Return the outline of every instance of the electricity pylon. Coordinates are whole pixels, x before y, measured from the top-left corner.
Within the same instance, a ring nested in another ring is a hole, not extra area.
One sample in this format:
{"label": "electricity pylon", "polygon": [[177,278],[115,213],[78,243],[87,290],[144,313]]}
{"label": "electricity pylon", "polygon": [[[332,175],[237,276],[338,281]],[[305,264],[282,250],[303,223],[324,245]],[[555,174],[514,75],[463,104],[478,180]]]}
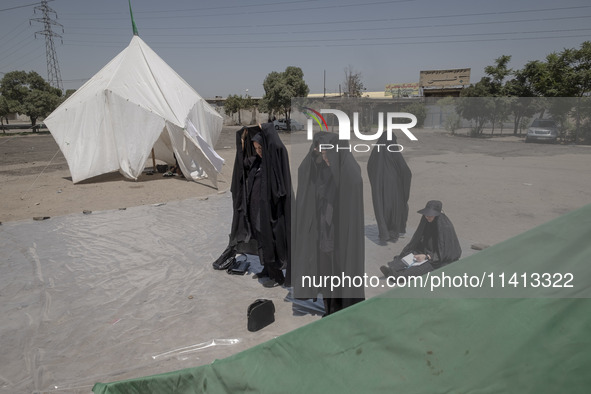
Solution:
{"label": "electricity pylon", "polygon": [[48,0],[41,0],[41,5],[34,7],[34,12],[40,11],[43,15],[42,18],[32,18],[31,21],[41,22],[45,28],[41,31],[35,32],[35,39],[38,34],[46,36],[45,37],[48,81],[50,85],[59,89],[63,92],[63,88],[57,55],[55,50],[53,38],[56,37],[63,41],[62,36],[52,30],[53,25],[62,29],[62,33],[64,32],[63,25],[57,22],[50,17],[50,13],[54,15],[57,20],[57,13],[52,8],[48,6]]}

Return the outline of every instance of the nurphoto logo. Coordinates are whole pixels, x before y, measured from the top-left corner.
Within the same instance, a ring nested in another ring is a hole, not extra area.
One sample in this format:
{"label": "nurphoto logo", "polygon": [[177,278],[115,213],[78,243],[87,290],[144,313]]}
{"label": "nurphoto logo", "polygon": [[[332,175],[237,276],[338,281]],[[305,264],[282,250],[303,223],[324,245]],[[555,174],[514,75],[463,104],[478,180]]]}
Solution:
{"label": "nurphoto logo", "polygon": [[[408,130],[417,124],[417,120],[416,116],[410,113],[400,112],[387,112],[385,116],[383,112],[378,112],[378,130],[373,134],[364,134],[359,131],[359,112],[353,112],[353,130],[354,134],[359,140],[366,141],[378,140],[384,132],[384,117],[386,120],[386,126],[387,140],[392,142],[393,130],[399,129],[412,141],[419,140]],[[307,139],[312,141],[314,121],[319,125],[321,131],[328,131],[328,126],[323,114],[334,114],[338,120],[339,140],[351,140],[351,122],[349,116],[343,111],[335,109],[320,109],[320,112],[308,107],[304,107],[305,113],[310,117],[307,121]],[[368,152],[374,147],[379,150],[383,148],[391,152],[402,152],[403,146],[399,144],[357,144],[344,147],[334,146],[331,144],[320,144],[319,151],[333,149],[360,152]],[[396,123],[402,119],[409,119],[410,123]]]}

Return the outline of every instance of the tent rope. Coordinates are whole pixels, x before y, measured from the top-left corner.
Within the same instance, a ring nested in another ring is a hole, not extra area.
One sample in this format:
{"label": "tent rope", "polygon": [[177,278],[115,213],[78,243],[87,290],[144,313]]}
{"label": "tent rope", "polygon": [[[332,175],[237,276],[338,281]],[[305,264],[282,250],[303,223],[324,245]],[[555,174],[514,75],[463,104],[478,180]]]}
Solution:
{"label": "tent rope", "polygon": [[11,138],[8,138],[4,141],[1,143],[0,144],[1,145],[2,145],[14,139],[14,137],[9,137]]}
{"label": "tent rope", "polygon": [[[225,175],[221,172],[219,172],[218,175],[218,180],[219,182],[221,177],[222,178],[221,180],[222,182],[227,184],[228,185],[232,184],[231,183]],[[230,190],[230,189],[229,185],[226,189],[222,190],[221,191],[218,185],[218,192],[224,192],[224,193]]]}
{"label": "tent rope", "polygon": [[31,189],[46,169],[51,163],[56,156],[60,151],[60,149],[59,148],[48,163],[38,175],[34,181],[20,198],[23,201],[26,195]]}

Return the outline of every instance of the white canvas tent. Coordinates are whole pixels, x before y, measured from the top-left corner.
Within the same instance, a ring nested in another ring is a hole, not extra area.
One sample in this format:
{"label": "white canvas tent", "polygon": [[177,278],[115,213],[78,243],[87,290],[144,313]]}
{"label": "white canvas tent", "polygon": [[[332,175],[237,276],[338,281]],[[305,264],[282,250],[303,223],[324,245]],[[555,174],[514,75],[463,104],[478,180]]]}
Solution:
{"label": "white canvas tent", "polygon": [[175,164],[174,153],[185,178],[196,180],[207,176],[217,188],[217,172],[221,171],[223,160],[213,149],[222,129],[222,117],[187,83],[150,48],[135,34],[128,46],[44,120],[46,124],[67,160],[74,183],[99,175],[119,170],[126,178],[137,180],[154,152],[155,159],[171,164]]}

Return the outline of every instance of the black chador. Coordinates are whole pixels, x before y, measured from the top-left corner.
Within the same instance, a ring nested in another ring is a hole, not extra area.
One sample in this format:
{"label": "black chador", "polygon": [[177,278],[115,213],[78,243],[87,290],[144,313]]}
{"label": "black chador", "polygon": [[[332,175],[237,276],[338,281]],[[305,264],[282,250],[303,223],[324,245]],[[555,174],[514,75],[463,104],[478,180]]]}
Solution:
{"label": "black chador", "polygon": [[401,233],[406,233],[406,226],[409,209],[408,205],[412,175],[411,171],[401,153],[397,151],[397,147],[392,145],[397,143],[394,134],[392,141],[388,141],[384,132],[371,152],[367,165],[367,169],[371,187],[373,206],[381,242],[391,241],[395,242]]}
{"label": "black chador", "polygon": [[[232,178],[231,190],[233,203],[233,217],[230,238],[230,247],[240,248],[242,244],[249,243],[253,238],[256,242],[259,256],[265,271],[257,276],[261,277],[268,276],[276,285],[283,284],[285,279],[281,270],[289,267],[290,255],[291,199],[292,191],[288,154],[272,123],[265,123],[260,126],[244,127],[236,132],[236,154]],[[259,155],[255,149],[253,141],[262,149]]]}
{"label": "black chador", "polygon": [[[462,250],[452,222],[445,214],[442,209],[442,201],[434,200],[429,201],[424,209],[418,211],[422,216],[417,229],[409,242],[397,256],[385,266],[379,267],[385,276],[411,276],[422,275],[440,268],[457,260],[461,257]],[[407,267],[400,259],[411,253],[414,255],[422,254],[428,257],[426,262],[420,265]]]}
{"label": "black chador", "polygon": [[[315,298],[319,293],[323,296],[326,316],[364,299],[364,287],[359,281],[364,275],[364,234],[363,187],[360,168],[349,150],[343,149],[348,142],[338,140],[338,135],[330,132],[320,132],[314,136],[311,148],[298,169],[298,187],[296,199],[296,218],[293,251],[293,277],[292,281],[295,298]],[[322,149],[326,146],[332,146],[332,149]]]}

